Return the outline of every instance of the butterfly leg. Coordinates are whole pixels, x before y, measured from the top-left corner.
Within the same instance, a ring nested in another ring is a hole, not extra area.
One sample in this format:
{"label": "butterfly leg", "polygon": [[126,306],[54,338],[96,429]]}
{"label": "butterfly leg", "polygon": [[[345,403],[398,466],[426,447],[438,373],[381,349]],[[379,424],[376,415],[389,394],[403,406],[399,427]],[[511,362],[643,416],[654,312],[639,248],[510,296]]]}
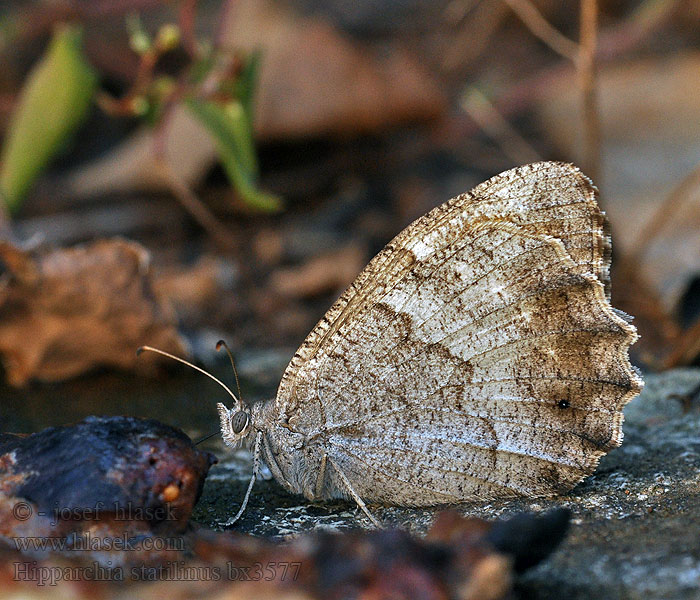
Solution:
{"label": "butterfly leg", "polygon": [[357,493],[352,486],[346,475],[343,472],[334,460],[325,453],[322,462],[322,466],[325,465],[326,459],[333,466],[346,488],[348,492],[360,508],[366,515],[375,527],[381,529],[382,527],[381,523],[375,518],[369,510],[364,502]]}
{"label": "butterfly leg", "polygon": [[316,480],[315,489],[315,498],[322,498],[323,486],[327,465],[328,454],[324,453],[323,457],[322,457],[318,475]]}
{"label": "butterfly leg", "polygon": [[223,525],[227,527],[233,525],[242,515],[246,508],[254,484],[259,471],[260,464],[262,432],[259,431],[256,436],[255,440],[253,460],[253,472],[241,507],[234,517],[226,521]]}

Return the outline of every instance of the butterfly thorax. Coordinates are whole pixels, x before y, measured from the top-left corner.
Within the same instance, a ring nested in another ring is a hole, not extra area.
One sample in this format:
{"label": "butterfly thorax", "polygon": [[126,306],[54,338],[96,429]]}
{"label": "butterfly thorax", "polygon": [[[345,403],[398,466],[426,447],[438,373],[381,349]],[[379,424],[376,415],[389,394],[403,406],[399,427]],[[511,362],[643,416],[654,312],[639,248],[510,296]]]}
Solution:
{"label": "butterfly thorax", "polygon": [[252,447],[259,432],[262,434],[262,458],[277,481],[293,493],[304,493],[306,474],[314,465],[309,464],[305,444],[305,436],[292,430],[286,423],[285,419],[280,416],[275,400],[270,400],[253,404],[250,409],[252,427],[247,442]]}

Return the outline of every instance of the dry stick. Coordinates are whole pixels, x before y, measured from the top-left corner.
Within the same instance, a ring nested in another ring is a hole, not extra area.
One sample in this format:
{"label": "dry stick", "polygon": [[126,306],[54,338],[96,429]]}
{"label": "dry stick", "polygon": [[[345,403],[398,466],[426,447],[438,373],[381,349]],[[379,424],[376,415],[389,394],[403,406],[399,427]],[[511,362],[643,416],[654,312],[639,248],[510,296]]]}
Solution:
{"label": "dry stick", "polygon": [[225,0],[223,5],[220,9],[218,16],[218,24],[214,39],[214,47],[219,50],[226,46],[226,36],[231,20],[231,13],[233,9],[233,6],[236,0]]}
{"label": "dry stick", "polygon": [[633,49],[648,38],[651,33],[671,16],[680,3],[679,0],[644,0],[632,13],[630,17],[623,22],[605,30],[599,37],[597,56],[598,60],[602,62],[612,59],[625,52]]}
{"label": "dry stick", "polygon": [[464,69],[480,56],[489,43],[492,37],[503,21],[509,9],[498,2],[482,2],[474,9],[474,13],[456,37],[449,45],[445,47],[442,62],[442,70],[449,71],[460,68]]}
{"label": "dry stick", "polygon": [[195,33],[195,17],[197,0],[184,0],[181,5],[178,15],[178,20],[181,33],[183,46],[191,58],[197,56],[197,41]]}
{"label": "dry stick", "polygon": [[597,41],[597,17],[598,13],[597,0],[581,0],[579,54],[576,62],[582,95],[584,139],[584,168],[600,188],[601,184],[601,123],[597,95],[595,66],[595,57]]}
{"label": "dry stick", "polygon": [[[184,96],[187,90],[187,72],[181,76],[178,84],[168,100],[168,105],[159,125],[154,138],[154,153],[156,165],[161,171],[171,191],[185,208],[193,217],[211,236],[215,244],[222,250],[229,250],[234,246],[232,234],[219,222],[213,214],[199,199],[184,180],[175,172],[167,161],[166,152],[168,126],[173,114],[176,102]],[[235,57],[231,56],[223,56],[217,65],[201,85],[201,91],[206,95],[207,91],[215,90],[220,80],[219,75],[226,72]]]}
{"label": "dry stick", "polygon": [[161,171],[172,192],[182,205],[207,232],[218,247],[223,250],[230,250],[233,246],[233,236],[216,218],[182,179],[174,171],[163,157],[155,157],[156,167]]}
{"label": "dry stick", "polygon": [[692,193],[700,188],[700,164],[698,164],[674,189],[664,200],[661,205],[647,221],[640,233],[634,246],[626,253],[625,262],[637,264],[646,251],[653,240],[666,225],[675,212],[679,209]]}
{"label": "dry stick", "polygon": [[129,90],[120,98],[116,98],[104,91],[99,91],[97,95],[97,104],[108,116],[133,116],[133,104],[136,99],[143,96],[147,91],[152,80],[155,69],[161,54],[155,47],[152,47],[140,56],[138,68],[132,84]]}
{"label": "dry stick", "polygon": [[486,96],[472,86],[464,94],[460,103],[463,109],[481,128],[485,132],[499,144],[503,153],[507,156],[516,164],[525,164],[541,160],[540,155],[496,109]]}
{"label": "dry stick", "polygon": [[[473,88],[465,93],[461,103],[462,107],[479,126],[482,130],[495,139],[504,153],[517,164],[533,162],[540,159],[539,153],[518,133],[487,98],[477,90]],[[513,10],[532,33],[550,47],[555,52],[577,64],[580,53],[579,46],[560,33],[557,29],[550,25],[547,21],[529,0],[503,0]]]}
{"label": "dry stick", "polygon": [[597,41],[597,0],[581,0],[580,27],[580,41],[578,45],[563,35],[547,21],[529,0],[504,0],[519,17],[530,31],[554,51],[573,62],[577,69],[582,96],[584,140],[584,169],[600,187],[600,163],[601,129],[597,98],[595,71],[595,57]]}
{"label": "dry stick", "polygon": [[[650,245],[668,223],[671,218],[688,199],[692,194],[700,189],[700,163],[693,171],[684,178],[664,200],[661,205],[648,220],[637,237],[634,246],[621,257],[619,271],[627,282],[635,282],[640,275],[637,268]],[[690,364],[700,353],[700,317],[693,324],[678,335],[674,342],[674,348],[663,360],[658,368],[665,369]],[[656,314],[655,320],[664,321],[669,318],[660,302],[656,298],[651,303]]]}
{"label": "dry stick", "polygon": [[[599,58],[603,62],[609,62],[621,55],[632,50],[653,31],[664,24],[673,13],[675,3],[667,0],[645,0],[627,22],[607,29],[601,33],[599,42],[600,54]],[[530,107],[535,100],[542,98],[551,87],[564,78],[569,78],[569,65],[560,63],[536,73],[513,85],[497,97],[493,104],[503,117],[520,112]],[[436,128],[434,134],[434,144],[455,144],[479,130],[477,126],[471,118],[455,118],[450,119],[448,128]]]}
{"label": "dry stick", "polygon": [[515,12],[532,34],[537,37],[557,53],[575,63],[577,62],[579,55],[579,45],[562,34],[547,21],[533,4],[528,0],[504,0],[507,5]]}
{"label": "dry stick", "polygon": [[700,355],[700,317],[698,317],[680,336],[673,351],[662,361],[661,369],[668,369],[680,366],[690,365],[693,360]]}

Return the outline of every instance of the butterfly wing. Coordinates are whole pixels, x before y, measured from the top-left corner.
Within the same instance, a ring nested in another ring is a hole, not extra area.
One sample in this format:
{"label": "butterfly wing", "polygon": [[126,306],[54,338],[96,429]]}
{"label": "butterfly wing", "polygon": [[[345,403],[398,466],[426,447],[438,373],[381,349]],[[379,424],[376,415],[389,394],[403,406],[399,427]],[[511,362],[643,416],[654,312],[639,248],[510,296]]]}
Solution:
{"label": "butterfly wing", "polygon": [[629,363],[626,351],[636,338],[635,329],[609,305],[607,295],[610,249],[604,218],[595,201],[595,188],[574,166],[560,163],[537,163],[503,173],[426,214],[403,231],[376,256],[308,336],[286,370],[277,395],[277,408],[290,427],[330,454],[365,500],[420,505],[499,496],[551,494],[568,489],[593,471],[601,455],[621,442],[622,406],[641,389],[641,380]]}

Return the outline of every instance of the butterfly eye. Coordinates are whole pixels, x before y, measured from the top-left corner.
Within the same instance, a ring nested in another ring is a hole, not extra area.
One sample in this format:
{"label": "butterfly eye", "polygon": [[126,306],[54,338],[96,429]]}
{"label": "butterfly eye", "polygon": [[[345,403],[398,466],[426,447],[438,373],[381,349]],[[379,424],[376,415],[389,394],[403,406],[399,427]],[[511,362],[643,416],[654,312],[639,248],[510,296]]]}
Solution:
{"label": "butterfly eye", "polygon": [[249,416],[247,412],[243,411],[237,411],[233,416],[231,420],[231,425],[233,432],[237,434],[243,431],[247,425],[249,420]]}

